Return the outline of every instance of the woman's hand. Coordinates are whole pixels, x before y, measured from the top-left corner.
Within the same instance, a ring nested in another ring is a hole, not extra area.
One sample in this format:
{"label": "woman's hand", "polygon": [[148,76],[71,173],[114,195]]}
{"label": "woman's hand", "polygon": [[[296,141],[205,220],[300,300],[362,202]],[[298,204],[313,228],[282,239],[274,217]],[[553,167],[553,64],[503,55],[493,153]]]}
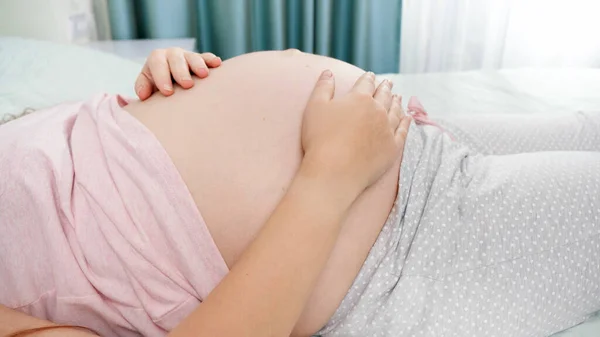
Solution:
{"label": "woman's hand", "polygon": [[211,53],[205,53],[201,54],[187,51],[181,48],[155,49],[147,59],[140,74],[137,79],[135,85],[135,91],[141,101],[148,98],[157,90],[166,96],[170,96],[173,92],[173,83],[172,78],[182,87],[186,89],[190,88],[195,84],[191,76],[191,72],[200,78],[204,78],[208,76],[209,68],[215,68],[221,65],[222,62],[220,58]]}
{"label": "woman's hand", "polygon": [[374,73],[366,73],[358,79],[350,93],[338,98],[333,98],[335,84],[333,74],[327,70],[320,76],[306,109],[302,129],[302,144],[305,154],[301,170],[313,176],[325,176],[327,180],[338,182],[351,189],[351,195],[357,196],[387,171],[402,152],[411,119],[402,112],[401,98],[391,93],[392,84],[387,80],[376,86]]}

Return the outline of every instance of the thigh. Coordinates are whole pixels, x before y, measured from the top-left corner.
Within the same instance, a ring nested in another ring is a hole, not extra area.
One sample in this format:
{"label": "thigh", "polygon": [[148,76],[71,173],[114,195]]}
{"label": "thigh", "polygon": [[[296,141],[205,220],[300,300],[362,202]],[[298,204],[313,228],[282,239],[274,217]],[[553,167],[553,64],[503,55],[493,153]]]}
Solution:
{"label": "thigh", "polygon": [[487,259],[495,262],[498,258],[510,260],[535,254],[598,237],[600,233],[600,152],[538,152],[524,154],[497,156],[484,156],[474,159],[469,170],[471,176],[460,205],[463,215],[458,230],[464,238],[471,238],[468,244],[462,246],[464,253],[468,255],[469,247],[488,250]]}
{"label": "thigh", "polygon": [[442,305],[439,312],[446,306],[447,312],[463,311],[477,313],[477,320],[462,322],[473,334],[482,328],[481,321],[493,322],[501,329],[496,333],[506,335],[546,335],[579,323],[589,314],[600,309],[600,153],[584,152],[543,152],[516,155],[483,157],[473,164],[471,180],[465,191],[464,198],[460,205],[462,216],[449,235],[453,251],[446,256],[446,266],[441,281],[447,290],[440,290]]}
{"label": "thigh", "polygon": [[411,298],[422,296],[424,300],[415,302],[413,310],[423,315],[422,322],[437,335],[539,336],[548,335],[579,323],[592,313],[600,309],[600,167],[600,153],[588,152],[540,152],[502,156],[480,156],[470,159],[464,170],[464,179],[456,180],[454,184],[435,187],[428,201],[424,215],[420,217],[418,230],[403,268],[395,300],[397,305]]}
{"label": "thigh", "polygon": [[600,151],[600,112],[578,112],[556,115],[513,115],[487,114],[466,116],[462,115],[450,118],[441,118],[438,122],[459,141],[464,143],[477,152],[484,154],[509,154],[545,151]]}

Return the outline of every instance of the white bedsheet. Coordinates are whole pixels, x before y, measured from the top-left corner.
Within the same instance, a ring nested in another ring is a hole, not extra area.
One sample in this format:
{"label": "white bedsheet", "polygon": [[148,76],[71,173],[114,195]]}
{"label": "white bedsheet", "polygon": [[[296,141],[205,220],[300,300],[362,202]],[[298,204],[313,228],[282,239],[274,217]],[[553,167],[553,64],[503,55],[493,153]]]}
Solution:
{"label": "white bedsheet", "polygon": [[380,75],[395,81],[394,91],[406,97],[417,96],[431,115],[498,113],[562,113],[576,111],[600,111],[600,69],[512,69],[496,71],[474,71],[454,73],[410,74],[405,75],[395,74]]}
{"label": "white bedsheet", "polygon": [[98,92],[121,93],[128,95],[134,95],[133,86],[135,79],[141,68],[140,64],[109,54],[77,46],[14,38],[0,38],[0,122],[5,114],[19,114],[26,108],[32,108],[37,109],[47,107],[61,102],[86,99]]}
{"label": "white bedsheet", "polygon": [[[394,91],[407,97],[413,95],[418,96],[433,118],[437,115],[497,113],[562,113],[576,111],[600,111],[600,69],[549,69],[545,70],[522,69],[491,72],[473,72],[411,75],[387,74],[379,77],[392,79],[395,84]],[[84,99],[98,92],[118,93],[133,96],[133,83],[140,69],[140,64],[105,53],[74,46],[13,38],[0,38],[0,122],[5,114],[18,114],[26,108],[44,108],[60,102]],[[559,334],[554,337],[600,337],[600,313],[587,322]]]}

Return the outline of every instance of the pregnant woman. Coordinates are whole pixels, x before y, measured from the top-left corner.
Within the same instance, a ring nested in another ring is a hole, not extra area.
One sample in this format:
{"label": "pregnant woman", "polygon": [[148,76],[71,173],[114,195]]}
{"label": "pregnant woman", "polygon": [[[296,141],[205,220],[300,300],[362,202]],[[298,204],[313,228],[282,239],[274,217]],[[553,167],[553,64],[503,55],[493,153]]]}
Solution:
{"label": "pregnant woman", "polygon": [[[0,127],[1,165],[0,195],[1,305],[58,323],[85,326],[103,335],[245,336],[326,335],[353,336],[544,336],[577,323],[600,306],[600,116],[581,114],[543,119],[496,120],[492,123],[463,118],[430,125],[421,106],[414,102],[408,108],[418,123],[403,133],[410,119],[403,117],[386,81],[376,89],[372,75],[363,75],[361,70],[339,61],[292,51],[253,53],[229,60],[189,90],[176,89],[172,98],[157,94],[142,102],[130,102],[108,96],[38,112]],[[47,325],[3,308],[0,325],[7,333]],[[157,56],[148,62],[156,87],[171,94],[159,65],[167,60]],[[183,81],[180,65],[186,60],[176,53],[168,58],[175,80]],[[336,99],[329,100],[334,79],[322,70],[329,69],[335,74]],[[138,92],[145,97],[150,89],[147,83]],[[66,335],[66,331],[38,331]],[[72,335],[88,333],[73,329]]]}

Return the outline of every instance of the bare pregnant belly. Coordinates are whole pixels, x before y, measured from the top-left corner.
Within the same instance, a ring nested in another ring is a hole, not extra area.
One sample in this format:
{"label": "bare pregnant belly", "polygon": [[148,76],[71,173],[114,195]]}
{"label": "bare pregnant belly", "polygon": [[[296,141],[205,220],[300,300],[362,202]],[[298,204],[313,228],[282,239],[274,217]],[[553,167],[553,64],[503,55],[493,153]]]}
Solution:
{"label": "bare pregnant belly", "polygon": [[[253,239],[285,193],[301,161],[300,131],[303,111],[309,95],[320,72],[330,68],[336,76],[336,95],[348,91],[363,70],[337,60],[288,50],[283,52],[264,52],[244,55],[227,61],[219,68],[212,71],[208,79],[197,81],[193,89],[185,91],[179,90],[171,97],[166,98],[158,94],[145,102],[131,104],[125,108],[150,129],[164,146],[184,179],[228,267],[233,266],[245,248]],[[400,158],[397,163],[376,185],[364,192],[351,209],[332,255],[295,329],[295,334],[306,335],[314,333],[328,321],[350,287],[387,217],[396,196]]]}

